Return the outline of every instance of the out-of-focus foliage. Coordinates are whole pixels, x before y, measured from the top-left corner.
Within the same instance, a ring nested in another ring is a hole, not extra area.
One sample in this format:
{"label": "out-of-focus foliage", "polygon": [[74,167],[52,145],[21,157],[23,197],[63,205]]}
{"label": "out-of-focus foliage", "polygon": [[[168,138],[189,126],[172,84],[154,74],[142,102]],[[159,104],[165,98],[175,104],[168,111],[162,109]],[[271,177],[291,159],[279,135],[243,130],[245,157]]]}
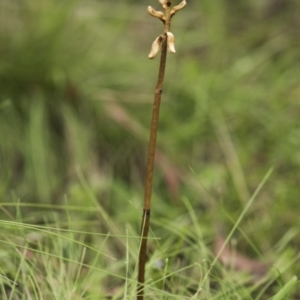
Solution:
{"label": "out-of-focus foliage", "polygon": [[[11,196],[5,191],[14,190],[17,196],[30,201],[57,201],[68,190],[67,185],[74,180],[76,166],[81,168],[88,177],[92,174],[119,179],[130,185],[141,185],[151,109],[152,95],[158,61],[151,62],[145,58],[152,40],[163,27],[148,15],[140,2],[116,3],[93,1],[9,1],[1,0],[0,71],[1,107],[1,190],[7,201]],[[233,199],[237,188],[232,184],[224,162],[225,148],[220,147],[216,138],[216,127],[226,126],[233,143],[251,192],[268,167],[275,166],[274,185],[269,194],[270,202],[275,196],[296,203],[298,178],[300,132],[298,106],[299,85],[298,81],[299,59],[297,32],[299,26],[298,1],[268,1],[246,1],[242,3],[230,1],[192,1],[179,17],[175,16],[172,29],[176,37],[177,55],[169,57],[164,100],[161,114],[159,146],[168,158],[186,168],[189,164],[208,185],[212,193],[221,188],[220,196]],[[127,114],[127,121],[118,108],[124,109]],[[204,179],[206,171],[211,177]]]}
{"label": "out-of-focus foliage", "polygon": [[[151,110],[152,95],[158,60],[153,62],[146,59],[152,40],[163,27],[148,15],[140,2],[116,3],[93,1],[7,1],[1,0],[0,71],[1,105],[1,188],[4,199],[10,200],[9,190],[25,201],[59,202],[71,183],[77,182],[76,167],[80,168],[88,178],[107,177],[122,181],[127,185],[141,187],[145,161],[145,154]],[[237,166],[226,164],[224,158],[231,151],[215,134],[225,126],[241,165],[249,190],[243,194],[248,196],[269,167],[276,167],[270,191],[263,202],[271,204],[274,198],[294,206],[297,202],[300,156],[299,152],[300,134],[298,106],[299,85],[298,81],[299,59],[297,32],[299,26],[298,1],[268,1],[240,1],[202,1],[191,1],[181,15],[174,18],[172,30],[176,38],[177,55],[169,57],[164,99],[161,113],[159,147],[170,160],[185,168],[190,165],[206,184],[211,193],[216,193],[235,207],[239,202],[232,201],[243,196],[240,188],[231,181]],[[165,193],[163,186],[159,193]],[[158,171],[157,184],[160,176]]]}
{"label": "out-of-focus foliage", "polygon": [[[140,1],[0,0],[0,195],[2,203],[12,201],[63,204],[66,196],[71,204],[85,205],[89,201],[83,186],[87,184],[97,196],[97,200],[118,223],[131,222],[139,227],[137,207],[141,206],[142,191],[153,96],[159,60],[149,61],[147,57],[152,41],[162,30],[162,24],[148,15],[145,8],[150,5],[159,10],[159,3],[155,0]],[[172,26],[177,53],[169,56],[160,119],[157,163],[154,182],[154,215],[173,217],[185,208],[180,200],[183,195],[189,198],[196,212],[201,214],[201,223],[207,230],[220,221],[232,227],[228,214],[235,220],[265,174],[272,166],[275,170],[240,228],[266,251],[292,227],[299,228],[300,170],[300,53],[299,48],[300,0],[247,0],[243,1],[223,0],[190,0],[187,7],[174,18]],[[299,247],[299,237],[292,242]],[[130,198],[135,208],[127,203]]]}

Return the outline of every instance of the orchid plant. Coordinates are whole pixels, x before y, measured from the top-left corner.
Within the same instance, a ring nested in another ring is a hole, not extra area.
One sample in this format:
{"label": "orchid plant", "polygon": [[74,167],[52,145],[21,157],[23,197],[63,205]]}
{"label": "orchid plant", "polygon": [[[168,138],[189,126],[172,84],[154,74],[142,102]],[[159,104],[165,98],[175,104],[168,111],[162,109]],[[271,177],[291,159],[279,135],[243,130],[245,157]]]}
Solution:
{"label": "orchid plant", "polygon": [[152,184],[157,133],[159,117],[159,112],[165,72],[166,64],[167,50],[172,53],[175,53],[175,41],[174,36],[170,31],[171,19],[177,12],[186,6],[186,1],[184,0],[179,4],[173,7],[172,7],[172,0],[158,0],[164,9],[164,12],[156,10],[149,5],[147,9],[150,15],[159,19],[164,23],[164,32],[156,38],[152,44],[151,50],[148,56],[151,59],[155,58],[161,49],[161,54],[158,77],[157,84],[155,90],[152,118],[148,151],[145,188],[144,203],[142,223],[141,234],[141,244],[139,252],[138,284],[137,293],[137,300],[144,300],[144,295],[145,271],[147,247],[147,241],[150,222],[151,197],[152,189]]}

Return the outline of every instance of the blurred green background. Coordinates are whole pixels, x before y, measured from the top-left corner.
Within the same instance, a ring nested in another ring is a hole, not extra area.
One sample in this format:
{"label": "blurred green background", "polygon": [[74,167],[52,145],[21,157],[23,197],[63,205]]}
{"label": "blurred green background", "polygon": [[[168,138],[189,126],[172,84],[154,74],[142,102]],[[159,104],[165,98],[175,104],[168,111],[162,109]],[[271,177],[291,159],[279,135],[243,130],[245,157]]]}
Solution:
{"label": "blurred green background", "polygon": [[[160,10],[158,0],[134,1],[0,0],[0,197],[6,208],[0,211],[1,218],[5,219],[17,212],[8,203],[19,203],[21,208],[25,203],[84,206],[93,205],[86,191],[88,187],[117,227],[129,222],[138,231],[142,206],[147,145],[159,59],[147,60],[152,41],[162,32],[163,27],[160,21],[149,16],[146,10],[148,4]],[[176,55],[168,55],[167,69],[161,109],[153,193],[153,218],[173,218],[184,214],[187,208],[182,199],[188,198],[202,227],[208,229],[208,245],[213,239],[216,225],[222,223],[226,234],[269,169],[275,169],[240,226],[262,252],[271,250],[280,239],[288,234],[287,242],[293,254],[299,251],[300,243],[299,231],[300,221],[300,58],[299,43],[300,21],[300,0],[213,0],[189,0],[186,8],[174,17],[171,30],[175,36]],[[28,207],[22,209],[25,222],[39,223],[54,217],[51,213]],[[247,252],[247,243],[241,242],[241,249]],[[86,215],[77,213],[78,218],[85,219]]]}

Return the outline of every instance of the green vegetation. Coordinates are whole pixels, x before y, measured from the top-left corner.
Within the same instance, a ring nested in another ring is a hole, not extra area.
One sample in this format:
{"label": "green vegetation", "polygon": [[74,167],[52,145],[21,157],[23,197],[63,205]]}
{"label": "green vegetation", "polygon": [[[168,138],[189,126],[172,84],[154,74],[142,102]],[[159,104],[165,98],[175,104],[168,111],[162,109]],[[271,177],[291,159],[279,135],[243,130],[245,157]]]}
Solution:
{"label": "green vegetation", "polygon": [[[161,30],[161,24],[149,16],[146,10],[148,4],[159,10],[159,3],[154,0],[140,1],[0,0],[0,227],[0,298],[5,300],[120,299],[135,299],[137,264],[147,145],[158,60],[149,61],[147,57],[153,40]],[[149,255],[146,273],[147,299],[208,299],[295,300],[300,298],[299,290],[300,206],[300,106],[299,0],[271,1],[190,0],[171,27],[176,39],[176,55],[168,55],[164,94],[161,109],[153,193]],[[214,245],[226,237],[232,250],[252,264],[263,262],[268,266],[268,272],[262,277],[243,266],[237,271],[231,266],[224,266],[224,254],[217,255]]]}

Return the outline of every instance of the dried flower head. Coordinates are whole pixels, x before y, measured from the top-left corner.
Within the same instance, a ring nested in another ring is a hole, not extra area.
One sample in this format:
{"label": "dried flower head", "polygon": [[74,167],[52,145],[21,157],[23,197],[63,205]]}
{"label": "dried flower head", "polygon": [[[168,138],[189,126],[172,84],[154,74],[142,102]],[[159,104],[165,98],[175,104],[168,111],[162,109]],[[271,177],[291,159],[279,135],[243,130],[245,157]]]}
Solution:
{"label": "dried flower head", "polygon": [[[158,0],[159,2],[163,7],[166,11],[165,15],[164,13],[160,11],[156,11],[155,9],[150,6],[148,6],[147,10],[150,15],[154,17],[158,18],[164,22],[165,28],[164,32],[167,36],[167,43],[168,51],[172,53],[176,53],[174,41],[175,43],[174,35],[169,31],[171,19],[175,14],[178,11],[184,8],[187,4],[186,0],[184,0],[179,4],[175,6],[171,9],[170,5],[171,7],[172,0]],[[157,55],[161,47],[162,39],[163,41],[163,37],[162,35],[155,39],[155,40],[152,44],[151,50],[148,56],[151,59],[155,58]]]}

